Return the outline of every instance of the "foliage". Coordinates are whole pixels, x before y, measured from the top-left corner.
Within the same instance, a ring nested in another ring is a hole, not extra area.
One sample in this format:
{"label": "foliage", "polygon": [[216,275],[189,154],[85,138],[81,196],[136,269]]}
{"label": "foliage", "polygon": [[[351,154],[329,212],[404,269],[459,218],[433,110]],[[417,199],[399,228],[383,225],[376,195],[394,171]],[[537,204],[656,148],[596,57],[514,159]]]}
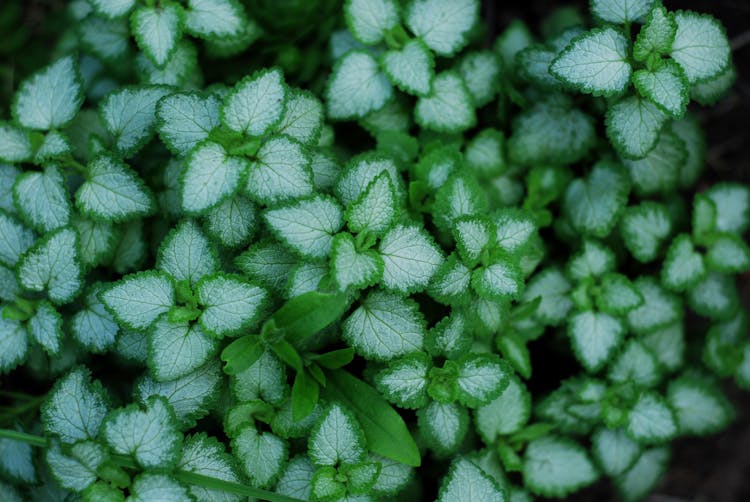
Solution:
{"label": "foliage", "polygon": [[[591,0],[591,21],[569,9],[549,14],[541,41],[521,22],[511,23],[488,50],[483,44],[479,0],[347,0],[336,10],[335,2],[290,2],[283,21],[272,3],[231,0],[75,0],[67,6],[57,45],[17,86],[0,129],[0,394],[9,403],[0,410],[0,491],[12,500],[165,501],[266,499],[362,502],[396,497],[485,502],[566,496],[606,475],[628,501],[645,497],[667,467],[670,442],[678,437],[716,433],[734,418],[718,379],[729,378],[750,389],[750,346],[747,313],[739,304],[735,276],[750,270],[750,250],[743,237],[750,224],[750,187],[728,182],[696,190],[705,162],[706,140],[689,103],[712,104],[728,91],[734,77],[728,41],[718,20],[688,11],[670,12],[656,0]],[[308,16],[339,13],[315,29]]]}

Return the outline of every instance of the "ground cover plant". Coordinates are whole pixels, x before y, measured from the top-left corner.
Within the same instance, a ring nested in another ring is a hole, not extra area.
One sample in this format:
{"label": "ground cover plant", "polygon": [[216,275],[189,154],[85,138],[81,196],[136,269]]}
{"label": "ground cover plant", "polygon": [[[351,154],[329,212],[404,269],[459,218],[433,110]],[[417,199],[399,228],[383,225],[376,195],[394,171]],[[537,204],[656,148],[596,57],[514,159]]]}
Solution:
{"label": "ground cover plant", "polygon": [[[703,177],[707,144],[694,110],[718,103],[736,79],[729,44],[721,23],[709,15],[669,8],[657,0],[591,0],[589,10],[557,9],[533,27],[516,20],[488,42],[478,0],[362,0],[299,2],[216,0],[73,0],[46,23],[55,48],[40,49],[21,32],[10,32],[9,47],[29,53],[0,108],[0,492],[6,500],[162,501],[373,501],[377,500],[520,501],[566,497],[606,477],[626,502],[647,497],[669,465],[670,445],[678,437],[711,435],[727,427],[735,416],[721,381],[750,389],[750,346],[747,311],[738,297],[736,276],[750,269],[750,251],[743,236],[750,225],[750,187],[740,183],[707,184]],[[17,26],[23,2],[0,6],[0,26]]]}

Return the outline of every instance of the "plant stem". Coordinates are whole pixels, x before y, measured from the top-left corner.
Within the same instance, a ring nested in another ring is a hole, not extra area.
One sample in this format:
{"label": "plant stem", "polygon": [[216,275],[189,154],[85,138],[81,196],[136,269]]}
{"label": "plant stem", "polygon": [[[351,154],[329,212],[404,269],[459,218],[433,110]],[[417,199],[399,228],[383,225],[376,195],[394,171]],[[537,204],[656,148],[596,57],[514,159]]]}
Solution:
{"label": "plant stem", "polygon": [[[272,492],[251,487],[238,483],[215,478],[192,472],[178,470],[173,473],[174,478],[183,483],[199,486],[207,489],[227,492],[274,502],[302,502],[301,500]],[[32,446],[44,448],[48,446],[47,438],[9,429],[0,429],[0,438],[9,439],[26,443]],[[128,469],[139,469],[131,457],[123,455],[111,455],[111,460],[120,467]]]}

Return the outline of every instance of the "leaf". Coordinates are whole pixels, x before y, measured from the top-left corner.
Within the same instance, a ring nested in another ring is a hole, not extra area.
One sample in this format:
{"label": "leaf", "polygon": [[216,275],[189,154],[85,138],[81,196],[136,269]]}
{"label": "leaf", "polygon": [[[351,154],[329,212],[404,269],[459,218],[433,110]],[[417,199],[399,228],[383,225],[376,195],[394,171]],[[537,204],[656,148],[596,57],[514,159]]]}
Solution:
{"label": "leaf", "polygon": [[553,436],[544,436],[530,442],[527,446],[523,460],[523,471],[524,485],[533,493],[541,496],[562,498],[584,486],[591,484],[598,478],[598,473],[585,451],[582,447],[570,439]]}
{"label": "leaf", "polygon": [[[225,450],[225,446],[215,438],[208,436],[204,433],[199,433],[187,437],[183,444],[180,459],[177,465],[179,471],[197,474],[234,483],[240,483],[241,481],[232,458]],[[197,500],[211,500],[215,502],[238,502],[242,499],[240,495],[206,487],[196,484],[192,484],[187,487],[191,495]]]}
{"label": "leaf", "polygon": [[626,431],[630,437],[642,444],[664,443],[672,439],[678,431],[674,413],[662,397],[652,393],[643,393],[628,412]]}
{"label": "leaf", "polygon": [[346,297],[340,294],[313,291],[293,298],[288,301],[269,318],[267,322],[274,321],[276,327],[285,331],[286,339],[292,343],[298,343],[319,332],[339,319],[343,313],[347,310],[348,304]]}
{"label": "leaf", "polygon": [[50,233],[36,243],[19,261],[17,266],[19,282],[26,289],[37,292],[45,291],[52,302],[59,305],[68,303],[74,299],[80,291],[83,281],[78,252],[78,237],[73,229],[66,227]]}
{"label": "leaf", "polygon": [[643,304],[643,297],[626,276],[616,273],[611,273],[604,276],[601,281],[600,288],[600,293],[596,299],[597,307],[604,312],[613,315],[624,315]]}
{"label": "leaf", "polygon": [[147,328],[161,315],[167,312],[175,303],[175,293],[173,281],[164,272],[146,271],[126,276],[122,279],[100,293],[99,297],[116,319],[130,329],[143,330]]}
{"label": "leaf", "polygon": [[186,12],[186,31],[198,37],[212,40],[227,37],[237,36],[242,31],[243,27],[248,21],[240,3],[229,0],[189,0]]}
{"label": "leaf", "polygon": [[543,101],[528,108],[515,117],[511,133],[507,143],[509,161],[524,165],[536,165],[540,164],[565,165],[574,163],[583,158],[594,145],[596,136],[592,119],[578,109],[570,109],[567,105],[550,101]]}
{"label": "leaf", "polygon": [[687,151],[682,140],[669,130],[665,130],[661,134],[654,148],[641,159],[637,160],[622,159],[629,173],[635,193],[641,196],[646,196],[661,193],[667,194],[672,192],[679,186],[680,171],[687,158]]}
{"label": "leaf", "polygon": [[187,323],[177,323],[169,321],[166,316],[162,316],[151,325],[149,336],[149,353],[148,364],[152,374],[157,381],[167,381],[180,378],[203,366],[205,362],[217,352],[218,346],[215,339],[205,334],[198,325]]}
{"label": "leaf", "polygon": [[76,194],[76,207],[84,214],[98,220],[120,222],[149,215],[154,211],[155,207],[153,196],[140,177],[124,163],[111,156],[104,155],[96,158],[88,165],[86,180],[79,188]]}
{"label": "leaf", "polygon": [[159,247],[156,268],[168,274],[175,282],[187,281],[191,284],[197,283],[201,278],[216,271],[218,267],[218,260],[214,249],[196,223],[191,220],[184,220],[166,236]]}
{"label": "leaf", "polygon": [[653,104],[649,101],[641,99],[636,96],[630,96],[622,99],[607,109],[606,118],[606,131],[608,137],[620,155],[626,158],[637,159],[645,157],[656,145],[661,130],[667,117]]}
{"label": "leaf", "polygon": [[471,169],[480,177],[487,177],[499,175],[506,170],[507,166],[504,152],[505,150],[505,137],[503,133],[494,129],[484,129],[467,143],[464,154],[466,165]]}
{"label": "leaf", "polygon": [[624,348],[620,350],[617,357],[610,367],[608,378],[613,382],[622,384],[630,382],[641,387],[652,387],[658,383],[662,375],[656,358],[653,353],[638,340],[632,339],[625,343]]}
{"label": "leaf", "polygon": [[687,298],[689,306],[700,315],[714,319],[725,320],[729,319],[735,312],[738,307],[739,300],[734,278],[730,275],[726,275],[715,272],[710,272],[704,279],[687,292]]}
{"label": "leaf", "polygon": [[83,87],[75,61],[71,55],[59,59],[30,76],[21,83],[15,95],[12,108],[13,116],[19,124],[30,129],[40,130],[61,129],[74,118],[84,100]]}
{"label": "leaf", "polygon": [[630,330],[637,335],[647,334],[657,329],[662,328],[682,319],[682,312],[683,308],[678,297],[666,291],[653,277],[642,277],[635,280],[634,284],[642,296],[644,300],[642,305],[628,313],[627,319]]}
{"label": "leaf", "polygon": [[327,377],[327,384],[324,392],[331,398],[339,400],[351,410],[362,428],[369,451],[410,466],[419,466],[421,462],[419,451],[403,420],[372,387],[343,370],[335,370],[326,373]]}
{"label": "leaf", "polygon": [[601,467],[603,473],[611,477],[620,476],[633,466],[641,454],[641,449],[640,445],[628,437],[622,429],[614,429],[600,428],[594,433],[593,438],[592,453],[597,462]]}
{"label": "leaf", "polygon": [[247,169],[247,162],[240,157],[230,156],[221,145],[207,140],[198,146],[187,156],[185,170],[181,180],[181,206],[188,214],[202,214],[216,206],[234,194],[238,189]]}
{"label": "leaf", "polygon": [[384,171],[375,178],[355,202],[349,206],[345,213],[348,226],[355,234],[365,231],[380,237],[391,225],[399,213],[396,197],[396,191],[390,179],[388,172]]}
{"label": "leaf", "polygon": [[96,12],[107,18],[116,18],[121,17],[128,13],[133,8],[136,0],[91,0],[91,5]]}
{"label": "leaf", "polygon": [[527,379],[531,377],[532,371],[530,355],[526,342],[514,334],[508,334],[496,338],[496,344],[501,354],[510,364],[515,371],[524,378]]}
{"label": "leaf", "polygon": [[597,18],[610,23],[624,24],[643,19],[651,10],[655,0],[592,0],[591,5],[591,11]]}
{"label": "leaf", "polygon": [[507,501],[505,493],[494,479],[478,466],[466,458],[460,457],[452,462],[448,472],[442,482],[437,501],[442,502],[461,500],[476,500],[498,502],[503,502]]}
{"label": "leaf", "polygon": [[32,457],[32,446],[24,442],[3,438],[0,441],[0,472],[12,480],[23,483],[31,484],[35,482],[37,477]]}
{"label": "leaf", "polygon": [[309,416],[313,411],[318,403],[320,388],[318,382],[304,370],[297,372],[292,388],[291,396],[292,418],[295,421],[299,421]]}
{"label": "leaf", "polygon": [[226,247],[235,248],[248,243],[256,230],[257,222],[257,207],[246,198],[241,196],[236,196],[226,200],[210,210],[206,218],[206,230],[209,235]]}
{"label": "leaf", "polygon": [[477,21],[479,10],[479,3],[475,0],[415,0],[406,8],[405,19],[408,28],[439,56],[452,56],[465,46],[468,41],[468,34]]}
{"label": "leaf", "polygon": [[583,92],[597,96],[611,96],[619,94],[625,90],[630,81],[632,69],[628,61],[628,39],[623,35],[613,28],[603,28],[587,32],[573,39],[569,46],[552,61],[549,71],[553,76]]}
{"label": "leaf", "polygon": [[280,295],[284,292],[289,276],[297,262],[297,258],[282,245],[271,241],[265,241],[252,246],[235,259],[236,266],[248,277]]}
{"label": "leaf", "polygon": [[27,331],[25,327],[21,322],[7,318],[6,310],[8,307],[4,305],[0,314],[0,372],[5,373],[13,369],[24,360],[28,351],[28,346]]}
{"label": "leaf", "polygon": [[313,190],[312,172],[309,168],[310,159],[301,144],[287,137],[272,137],[262,145],[256,156],[256,160],[251,162],[245,187],[246,193],[260,204],[270,205],[289,201],[312,194]]}
{"label": "leaf", "polygon": [[383,54],[381,61],[384,72],[393,84],[408,94],[419,96],[425,96],[431,91],[434,74],[434,60],[432,54],[426,45],[419,39],[412,39],[398,50],[390,50]]}
{"label": "leaf", "polygon": [[474,354],[463,357],[459,362],[459,367],[457,379],[458,397],[459,401],[466,406],[472,408],[485,404],[496,397],[507,387],[511,370],[498,356],[492,356],[488,354]]}
{"label": "leaf", "polygon": [[602,368],[607,363],[614,351],[620,344],[625,333],[625,326],[616,318],[604,313],[591,311],[586,311],[574,315],[568,325],[568,333],[572,340],[573,348],[577,358],[588,371],[595,372]]}
{"label": "leaf", "polygon": [[410,226],[398,225],[390,230],[380,242],[379,251],[384,264],[383,275],[383,283],[387,288],[406,293],[417,291],[425,288],[443,261],[442,255],[438,247],[424,231],[416,226]]}
{"label": "leaf", "polygon": [[306,145],[315,145],[320,137],[324,119],[322,105],[316,96],[306,91],[290,90],[287,95],[287,100],[285,110],[280,122],[276,127],[276,132],[290,137]]}
{"label": "leaf", "polygon": [[573,180],[566,190],[563,201],[563,206],[572,226],[580,232],[602,238],[609,234],[617,222],[627,203],[630,188],[630,184],[626,174],[620,166],[614,163],[598,162],[586,178]]}
{"label": "leaf", "polygon": [[674,19],[674,15],[670,13],[662,5],[657,5],[651,11],[646,19],[645,25],[638,34],[633,49],[634,58],[638,61],[645,62],[650,54],[655,54],[664,55],[669,53],[673,44],[677,30],[677,25]]}
{"label": "leaf", "polygon": [[467,87],[475,105],[479,108],[491,102],[499,89],[499,81],[501,73],[501,69],[500,64],[495,54],[490,50],[472,52],[463,57],[459,63],[458,70]]}
{"label": "leaf", "polygon": [[469,417],[466,409],[455,403],[442,403],[433,401],[417,411],[418,427],[420,434],[427,445],[439,455],[446,456],[456,451],[465,437],[468,429]]}
{"label": "leaf", "polygon": [[131,16],[131,24],[133,35],[139,47],[154,63],[158,67],[162,67],[174,52],[182,35],[183,21],[183,11],[178,5],[166,4],[158,8],[148,7],[138,8]]}
{"label": "leaf", "polygon": [[214,95],[204,96],[200,94],[191,92],[183,92],[167,95],[159,101],[156,108],[157,124],[157,130],[162,141],[173,153],[179,156],[184,156],[197,144],[208,138],[211,131],[219,126],[220,122],[219,116],[220,100]]}
{"label": "leaf", "polygon": [[665,206],[654,202],[645,201],[636,206],[626,208],[620,221],[620,229],[625,245],[635,259],[642,263],[653,261],[659,255],[662,245],[671,232],[672,228],[672,219]]}
{"label": "leaf", "polygon": [[518,298],[522,292],[523,284],[523,275],[520,269],[511,262],[507,261],[502,261],[478,268],[472,274],[471,284],[478,296],[485,299],[497,301],[505,301]]}
{"label": "leaf", "polygon": [[383,261],[377,253],[371,250],[361,252],[357,251],[355,242],[351,235],[346,233],[341,233],[334,237],[331,254],[331,273],[340,291],[345,292],[348,288],[361,289],[379,283],[383,273]]}
{"label": "leaf", "polygon": [[154,468],[163,468],[167,469],[172,467],[178,462],[183,436],[177,426],[177,421],[173,411],[166,399],[160,396],[153,396],[147,399],[145,410],[141,410],[137,405],[133,404],[115,411],[108,417],[103,426],[103,435],[110,447],[116,452],[121,454],[132,455],[138,464],[145,469]]}
{"label": "leaf", "polygon": [[561,270],[556,268],[546,268],[531,279],[527,285],[522,299],[525,303],[538,298],[542,298],[533,315],[545,324],[556,326],[565,320],[573,304],[567,295],[572,286]]}
{"label": "leaf", "polygon": [[462,261],[466,264],[474,266],[478,263],[483,251],[488,248],[494,243],[495,229],[491,222],[479,217],[463,217],[456,220],[453,230],[453,235],[456,242],[456,246]]}
{"label": "leaf", "polygon": [[357,202],[368,189],[376,178],[383,173],[387,173],[394,188],[398,194],[402,193],[402,187],[401,177],[394,162],[389,158],[375,155],[365,154],[353,158],[347,165],[345,170],[337,181],[335,189],[335,195],[344,206],[349,207]]}
{"label": "leaf", "polygon": [[292,458],[287,464],[283,473],[279,479],[276,488],[277,493],[302,500],[309,500],[311,495],[311,485],[313,476],[317,469],[307,457],[299,455]]}
{"label": "leaf", "polygon": [[155,395],[164,397],[172,408],[181,428],[186,429],[194,427],[195,421],[207,415],[217,400],[220,388],[223,382],[219,365],[215,363],[208,363],[194,372],[172,381],[164,382],[158,382],[148,376],[139,380],[134,391],[135,396],[142,405],[146,405],[150,396]]}
{"label": "leaf", "polygon": [[393,93],[392,87],[386,76],[380,70],[377,62],[370,54],[357,50],[349,52],[338,60],[329,79],[325,95],[328,114],[331,119],[343,120],[357,118],[362,118],[370,112],[380,109],[389,101]]}
{"label": "leaf", "polygon": [[73,219],[72,224],[79,237],[81,265],[86,269],[94,268],[113,259],[118,247],[121,242],[121,233],[111,223],[96,221],[78,216]]}
{"label": "leaf", "polygon": [[688,82],[682,69],[675,63],[667,61],[659,68],[653,71],[645,70],[637,70],[633,76],[633,83],[640,95],[648,99],[673,118],[678,119],[683,117],[690,100]]}
{"label": "leaf", "polygon": [[617,487],[626,502],[633,502],[640,500],[651,492],[662,477],[667,468],[670,453],[668,447],[660,447],[658,448],[652,448],[643,452],[632,467],[618,479],[616,481]]}
{"label": "leaf", "polygon": [[105,126],[114,139],[114,145],[119,153],[124,157],[130,157],[144,146],[152,136],[156,125],[156,103],[169,92],[168,88],[161,86],[142,86],[140,87],[126,87],[109,94],[100,104],[100,114]]}
{"label": "leaf", "polygon": [[280,474],[288,455],[288,446],[286,442],[270,432],[260,433],[251,425],[243,428],[238,436],[231,441],[233,454],[240,460],[240,464],[248,478],[251,486],[262,488],[271,486]]}
{"label": "leaf", "polygon": [[41,408],[41,422],[45,432],[58,436],[63,443],[70,444],[80,441],[97,438],[100,427],[108,411],[108,398],[100,383],[95,380],[92,384],[90,372],[84,367],[77,367],[56,382]]}
{"label": "leaf", "polygon": [[105,308],[97,295],[102,289],[101,284],[97,283],[88,290],[85,299],[85,307],[80,310],[72,317],[70,325],[72,334],[77,341],[91,352],[98,353],[104,352],[114,345],[119,328],[113,317]]}
{"label": "leaf", "polygon": [[41,172],[25,172],[18,177],[13,187],[13,198],[20,215],[31,227],[43,233],[65,226],[70,222],[71,206],[68,192],[64,184],[64,178],[56,167],[48,166]]}
{"label": "leaf", "polygon": [[392,293],[377,290],[370,293],[361,304],[344,322],[342,328],[342,336],[357,352],[367,359],[380,360],[389,360],[402,355],[421,350],[425,331],[423,318],[416,303]]}
{"label": "leaf", "polygon": [[715,104],[725,97],[737,80],[737,71],[734,66],[730,64],[725,70],[718,75],[706,81],[701,81],[693,85],[690,90],[690,95],[692,100],[702,105],[707,106]]}
{"label": "leaf", "polygon": [[316,470],[311,480],[311,495],[316,500],[341,500],[346,498],[348,486],[338,479],[337,468],[330,466],[324,466]]}
{"label": "leaf", "polygon": [[91,442],[81,442],[71,447],[69,456],[63,453],[57,443],[46,452],[46,460],[53,478],[64,488],[80,492],[96,481],[98,477],[97,471],[106,461],[108,456],[106,450],[101,445]]}
{"label": "leaf", "polygon": [[734,183],[720,183],[713,186],[704,193],[714,204],[716,208],[716,229],[721,232],[730,232],[740,234],[744,232],[750,225],[750,189],[746,186]]}
{"label": "leaf", "polygon": [[48,301],[42,300],[37,307],[34,315],[29,320],[27,325],[29,335],[49,354],[53,356],[59,354],[63,337],[63,318]]}
{"label": "leaf", "polygon": [[21,128],[9,123],[0,123],[0,161],[12,163],[24,162],[30,159],[33,153],[31,142],[28,133]]}
{"label": "leaf", "polygon": [[674,18],[677,25],[677,29],[670,55],[683,69],[688,80],[691,85],[718,75],[730,64],[731,52],[729,43],[723,27],[716,19],[709,15],[699,14],[689,11],[677,11]]}
{"label": "leaf", "polygon": [[171,477],[165,474],[157,474],[145,472],[136,477],[130,489],[131,494],[128,498],[128,502],[147,502],[157,500],[166,500],[182,502],[186,502],[190,500],[189,493],[187,489]]}
{"label": "leaf", "polygon": [[584,240],[581,251],[573,256],[568,263],[567,268],[568,273],[573,280],[578,281],[589,278],[597,278],[615,269],[615,256],[609,248],[593,240]]}
{"label": "leaf", "polygon": [[448,305],[463,305],[470,302],[472,293],[470,288],[471,274],[471,270],[463,264],[456,254],[451,254],[438,269],[432,279],[429,285],[428,292],[432,298],[441,303]]}
{"label": "leaf", "polygon": [[672,132],[684,143],[687,153],[687,158],[680,167],[680,178],[679,183],[681,188],[685,188],[693,186],[702,172],[705,165],[707,147],[706,143],[705,134],[693,115],[688,115],[682,119],[671,124]]}
{"label": "leaf", "polygon": [[281,70],[273,69],[259,72],[240,81],[226,97],[221,112],[221,118],[222,124],[232,131],[248,136],[258,137],[263,135],[279,123],[284,111],[286,96],[286,86]]}
{"label": "leaf", "polygon": [[703,379],[696,377],[684,376],[669,383],[667,394],[667,400],[675,413],[680,434],[691,435],[707,435],[723,429],[729,424],[734,416],[732,406],[718,387]]}
{"label": "leaf", "polygon": [[23,254],[31,247],[35,240],[33,232],[18,222],[13,218],[0,211],[0,263],[9,267],[14,267]]}
{"label": "leaf", "polygon": [[531,394],[520,380],[516,376],[511,376],[507,387],[494,399],[476,408],[475,419],[477,431],[487,444],[493,444],[501,436],[508,436],[521,430],[531,417]]}
{"label": "leaf", "polygon": [[250,327],[256,323],[267,299],[267,292],[262,288],[247,282],[235,276],[214,275],[205,277],[195,287],[196,296],[203,309],[198,322],[209,334],[220,337],[232,335]]}
{"label": "leaf", "polygon": [[327,264],[319,262],[315,263],[306,263],[302,262],[295,266],[289,276],[287,284],[283,295],[288,298],[293,298],[309,292],[318,291],[323,281],[329,273],[329,268]]}
{"label": "leaf", "polygon": [[318,466],[335,466],[341,464],[353,464],[362,460],[366,452],[366,446],[363,432],[354,416],[347,410],[343,408],[338,404],[333,404],[324,415],[319,423],[311,432],[308,442],[308,453],[314,464]]}
{"label": "leaf", "polygon": [[348,0],[344,6],[344,13],[347,26],[354,37],[365,44],[372,45],[380,42],[390,29],[394,28],[399,22],[399,6],[392,0]]}
{"label": "leaf", "polygon": [[[451,133],[462,132],[474,126],[477,119],[472,98],[462,78],[453,71],[444,71],[434,78],[431,92],[418,100],[414,110],[415,120],[421,127],[436,132]],[[460,3],[468,0],[459,0],[455,3]]]}
{"label": "leaf", "polygon": [[722,234],[712,243],[705,257],[705,262],[707,266],[713,270],[724,273],[741,273],[750,269],[750,250],[747,245],[739,236],[732,234]]}
{"label": "leaf", "polygon": [[417,409],[426,405],[428,401],[427,388],[429,383],[428,376],[428,371],[431,365],[429,359],[421,351],[392,362],[384,369],[377,373],[375,377],[376,388],[386,399],[402,408]]}
{"label": "leaf", "polygon": [[82,47],[104,61],[114,63],[120,58],[127,57],[129,52],[130,31],[127,21],[123,19],[106,19],[99,16],[89,16],[78,23],[78,27]]}
{"label": "leaf", "polygon": [[700,253],[696,251],[690,238],[687,234],[679,234],[672,242],[667,252],[663,265],[661,277],[663,285],[671,290],[680,292],[695,287],[696,284],[705,278],[707,273],[703,258]]}
{"label": "leaf", "polygon": [[270,227],[287,246],[304,257],[315,258],[325,258],[330,252],[333,235],[339,231],[343,224],[343,215],[341,209],[334,199],[318,195],[312,198],[302,200],[295,203],[266,211],[264,215],[266,222]]}

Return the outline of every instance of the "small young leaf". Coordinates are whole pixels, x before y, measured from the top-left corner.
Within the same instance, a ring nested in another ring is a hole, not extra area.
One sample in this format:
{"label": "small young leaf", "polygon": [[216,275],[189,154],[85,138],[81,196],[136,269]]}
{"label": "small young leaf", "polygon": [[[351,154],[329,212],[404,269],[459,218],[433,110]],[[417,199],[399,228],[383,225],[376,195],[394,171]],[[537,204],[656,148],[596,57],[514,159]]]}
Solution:
{"label": "small young leaf", "polygon": [[177,426],[177,421],[171,407],[163,397],[152,397],[147,400],[146,408],[143,412],[136,404],[115,411],[107,419],[103,427],[103,434],[107,442],[114,451],[121,454],[133,455],[138,464],[145,468],[171,468],[178,462],[181,444],[183,437]]}
{"label": "small young leaf", "polygon": [[621,220],[620,227],[625,246],[637,261],[644,263],[650,262],[658,256],[662,244],[672,231],[672,219],[667,209],[662,205],[654,202],[646,201],[639,205],[626,208]]}
{"label": "small young leaf", "polygon": [[130,169],[126,164],[113,157],[104,155],[98,157],[89,164],[86,181],[80,186],[75,196],[78,209],[84,214],[103,221],[119,222],[149,215],[155,208],[152,194],[135,172]]}
{"label": "small young leaf", "polygon": [[313,194],[313,182],[312,173],[309,168],[310,160],[302,145],[295,140],[287,137],[273,137],[265,142],[259,150],[254,161],[250,165],[245,191],[249,196],[259,203],[265,205],[270,205],[292,200]]}
{"label": "small young leaf", "polygon": [[552,63],[549,72],[562,81],[578,89],[582,92],[591,94],[595,96],[614,96],[625,90],[630,81],[632,69],[628,61],[628,39],[614,28],[605,28],[587,32],[576,38],[569,45]]}
{"label": "small young leaf", "polygon": [[659,283],[652,277],[642,277],[635,280],[634,284],[639,291],[644,300],[642,305],[628,313],[627,319],[630,330],[637,335],[642,335],[650,333],[658,329],[663,328],[681,320],[683,313],[683,307],[678,297],[665,291]]}
{"label": "small young leaf", "polygon": [[348,225],[352,232],[359,233],[365,230],[375,235],[381,236],[391,225],[398,213],[395,189],[387,172],[383,172],[370,183],[366,190],[346,211],[346,217]]}
{"label": "small young leaf", "polygon": [[604,312],[613,315],[625,315],[630,311],[640,306],[643,302],[643,298],[639,291],[634,287],[628,278],[623,275],[615,273],[605,275],[602,279],[600,295],[596,299],[597,307]]}
{"label": "small young leaf", "polygon": [[12,109],[14,118],[23,126],[32,129],[38,130],[61,129],[74,118],[84,100],[83,88],[73,56],[68,56],[58,60],[34,74],[22,82],[15,96]]}
{"label": "small young leaf", "polygon": [[642,444],[652,444],[665,442],[673,438],[678,431],[674,413],[662,397],[652,393],[643,393],[628,413],[626,430],[629,436]]}
{"label": "small young leaf", "polygon": [[517,299],[522,292],[523,284],[523,275],[520,269],[512,262],[502,261],[478,268],[472,273],[471,284],[478,296],[485,299],[497,301],[506,301],[510,299]]}
{"label": "small young leaf", "polygon": [[239,82],[225,99],[221,112],[221,121],[230,130],[249,136],[262,136],[278,123],[283,115],[286,97],[286,87],[282,73],[277,69],[261,72],[246,78]]}
{"label": "small young leaf", "polygon": [[667,252],[662,271],[662,283],[668,288],[674,291],[684,291],[688,289],[694,288],[696,284],[704,279],[706,275],[706,267],[702,256],[694,249],[693,244],[689,236],[685,234],[681,234],[674,239]]}
{"label": "small young leaf", "polygon": [[453,232],[459,254],[463,262],[472,266],[477,264],[482,253],[486,249],[494,243],[495,232],[494,225],[483,219],[475,217],[464,217],[458,219],[455,224]]}
{"label": "small young leaf", "polygon": [[376,388],[390,401],[402,408],[417,409],[427,404],[428,371],[430,367],[429,359],[423,353],[419,352],[413,355],[404,357],[393,362],[375,376]]}
{"label": "small young leaf", "polygon": [[688,82],[683,71],[675,62],[667,61],[659,68],[653,71],[645,70],[637,70],[633,76],[633,83],[640,95],[648,99],[673,118],[678,119],[682,117],[690,100]]}
{"label": "small young leaf", "polygon": [[362,289],[375,284],[380,280],[383,274],[383,261],[377,252],[370,250],[358,252],[353,238],[347,233],[339,233],[333,240],[331,254],[331,273],[339,288],[343,292],[350,288]]}
{"label": "small young leaf", "polygon": [[340,120],[358,118],[362,118],[370,112],[381,109],[390,99],[393,92],[391,85],[387,78],[380,70],[377,62],[370,54],[359,51],[350,51],[337,62],[329,79],[326,94],[326,100],[329,118]]}
{"label": "small young leaf", "polygon": [[674,15],[670,13],[662,5],[657,5],[652,9],[647,18],[644,26],[637,35],[633,50],[634,57],[637,61],[644,62],[652,54],[664,55],[669,53],[672,47],[677,30],[677,25],[674,19]]}
{"label": "small young leaf", "polygon": [[468,41],[468,33],[476,23],[479,11],[479,3],[475,0],[415,0],[409,4],[405,14],[406,23],[413,33],[420,38],[437,54],[441,56],[451,56],[464,47]]}
{"label": "small young leaf", "polygon": [[456,382],[458,390],[458,400],[467,407],[473,408],[486,403],[498,396],[508,385],[509,377],[512,373],[509,367],[496,355],[482,354],[474,354],[463,357],[459,362],[459,368]]}
{"label": "small young leaf", "polygon": [[37,292],[46,291],[50,300],[59,305],[71,302],[77,296],[83,284],[83,280],[78,251],[78,237],[75,231],[66,227],[50,233],[43,239],[37,242],[18,262],[18,274],[19,282],[24,288]]}

